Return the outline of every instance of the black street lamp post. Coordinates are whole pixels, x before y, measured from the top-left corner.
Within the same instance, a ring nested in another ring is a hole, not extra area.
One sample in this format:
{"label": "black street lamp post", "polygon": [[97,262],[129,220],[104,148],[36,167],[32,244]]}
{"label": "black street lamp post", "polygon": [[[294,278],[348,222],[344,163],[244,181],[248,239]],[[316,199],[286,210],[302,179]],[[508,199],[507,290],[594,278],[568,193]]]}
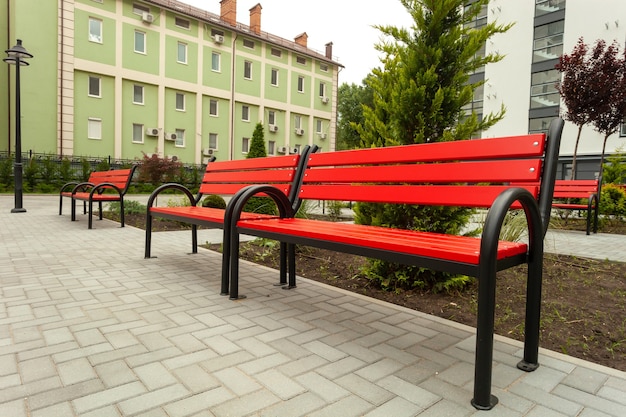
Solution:
{"label": "black street lamp post", "polygon": [[22,41],[17,38],[17,45],[5,51],[8,57],[3,59],[4,62],[16,66],[15,113],[15,159],[14,168],[15,190],[15,208],[11,210],[12,213],[27,212],[22,206],[23,200],[23,179],[22,175],[23,171],[22,164],[21,141],[21,110],[20,101],[21,97],[20,86],[20,67],[30,65],[24,59],[34,57],[22,45]]}

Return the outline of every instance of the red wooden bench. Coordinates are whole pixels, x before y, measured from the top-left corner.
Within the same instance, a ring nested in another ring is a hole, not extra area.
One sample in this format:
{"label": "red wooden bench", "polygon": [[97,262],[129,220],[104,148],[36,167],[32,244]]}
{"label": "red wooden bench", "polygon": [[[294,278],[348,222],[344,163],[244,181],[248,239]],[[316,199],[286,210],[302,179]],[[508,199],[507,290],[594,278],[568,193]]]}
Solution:
{"label": "red wooden bench", "polygon": [[[239,268],[239,235],[244,234],[273,239],[283,242],[313,246],[452,273],[478,277],[479,285],[474,396],[471,403],[478,409],[490,409],[498,402],[491,392],[496,272],[520,264],[528,264],[528,296],[526,308],[524,359],[517,365],[520,369],[531,371],[537,368],[543,252],[543,240],[549,219],[563,120],[557,119],[551,125],[549,135],[539,134],[491,139],[473,140],[310,154],[298,195],[300,199],[347,201],[420,205],[478,207],[489,208],[481,238],[295,218],[291,203],[280,193],[267,186],[252,187],[243,191],[234,202],[230,232],[230,266],[223,265],[223,269],[230,269],[230,299],[238,299]],[[528,222],[529,243],[499,241],[499,233],[505,216],[510,207],[523,208]],[[247,198],[261,191],[275,199],[280,211],[279,218],[251,220],[238,216]],[[294,251],[290,250],[288,258],[290,272],[289,287],[295,288]],[[535,183],[521,187],[513,186],[512,182]]]}
{"label": "red wooden bench", "polygon": [[59,215],[62,215],[62,205],[64,197],[71,199],[71,220],[76,221],[76,201],[83,201],[83,214],[89,214],[88,221],[88,229],[92,229],[93,202],[97,202],[99,207],[99,219],[102,220],[103,216],[103,208],[102,204],[105,202],[120,202],[120,217],[121,227],[125,227],[124,218],[124,197],[127,192],[132,180],[134,172],[137,166],[133,166],[132,168],[106,171],[95,171],[91,173],[87,182],[70,182],[61,187],[60,194]]}
{"label": "red wooden bench", "polygon": [[[147,204],[145,250],[145,258],[151,258],[152,224],[154,218],[168,219],[190,224],[192,228],[192,253],[197,253],[197,232],[198,226],[213,228],[223,228],[225,224],[225,216],[226,210],[198,205],[204,196],[211,195],[232,196],[244,188],[252,185],[269,184],[289,201],[295,202],[297,189],[293,186],[299,181],[302,174],[303,165],[310,151],[317,150],[305,145],[301,154],[228,161],[209,162],[196,196],[185,186],[173,183],[165,184],[155,189],[149,198]],[[189,202],[189,206],[161,207],[155,205],[158,196],[165,190],[175,190],[184,194]],[[281,269],[280,285],[286,284],[286,245],[281,245],[283,267]],[[250,220],[273,217],[265,214],[244,212],[241,217]],[[225,270],[222,277],[222,295],[228,295],[228,275]],[[230,246],[226,240],[223,245],[223,259],[228,259]]]}
{"label": "red wooden bench", "polygon": [[[592,218],[593,216],[593,232],[597,234],[599,209],[599,197],[598,192],[599,184],[599,180],[557,180],[555,184],[554,199],[552,206],[554,208],[565,210],[586,210],[587,214],[586,219],[586,235],[590,234]],[[569,199],[586,199],[586,202],[570,202]]]}

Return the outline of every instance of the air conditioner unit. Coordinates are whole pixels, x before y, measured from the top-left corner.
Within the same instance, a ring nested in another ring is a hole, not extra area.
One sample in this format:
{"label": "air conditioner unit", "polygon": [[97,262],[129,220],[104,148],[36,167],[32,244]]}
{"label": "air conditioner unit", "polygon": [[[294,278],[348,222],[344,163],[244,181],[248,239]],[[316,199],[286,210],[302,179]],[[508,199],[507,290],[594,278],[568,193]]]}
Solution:
{"label": "air conditioner unit", "polygon": [[277,150],[278,153],[282,153],[283,154],[287,153],[288,149],[287,147],[283,146],[282,147],[278,147]]}
{"label": "air conditioner unit", "polygon": [[177,137],[176,133],[165,133],[165,140],[174,141],[178,138]]}
{"label": "air conditioner unit", "polygon": [[321,98],[322,103],[327,104],[329,102],[329,98],[324,96],[324,97]]}
{"label": "air conditioner unit", "polygon": [[300,128],[296,128],[295,131],[296,135],[302,136],[304,133],[304,129]]}
{"label": "air conditioner unit", "polygon": [[278,130],[278,126],[276,125],[270,124],[269,127],[268,126],[270,132],[277,132]]}
{"label": "air conditioner unit", "polygon": [[147,128],[146,131],[146,135],[149,136],[158,136],[159,134],[159,129],[157,128]]}
{"label": "air conditioner unit", "polygon": [[327,135],[326,133],[320,133],[319,136],[320,134],[320,139],[326,139]]}
{"label": "air conditioner unit", "polygon": [[146,23],[153,23],[154,21],[154,15],[150,13],[146,12],[143,12],[142,15],[142,21]]}
{"label": "air conditioner unit", "polygon": [[215,43],[222,44],[224,41],[224,36],[219,34],[215,34],[213,37]]}
{"label": "air conditioner unit", "polygon": [[215,150],[211,148],[207,148],[203,149],[203,155],[206,156],[210,156],[214,154]]}
{"label": "air conditioner unit", "polygon": [[167,158],[174,162],[178,161],[179,157],[176,155],[167,155]]}
{"label": "air conditioner unit", "polygon": [[298,154],[299,152],[299,148],[295,147],[291,149],[290,152],[292,154]]}

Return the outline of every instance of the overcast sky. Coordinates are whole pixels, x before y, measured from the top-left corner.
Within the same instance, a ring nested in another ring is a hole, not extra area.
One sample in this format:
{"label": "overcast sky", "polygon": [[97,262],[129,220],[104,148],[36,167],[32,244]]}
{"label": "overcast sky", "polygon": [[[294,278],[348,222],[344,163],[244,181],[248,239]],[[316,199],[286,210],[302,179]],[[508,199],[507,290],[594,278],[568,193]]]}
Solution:
{"label": "overcast sky", "polygon": [[[359,85],[372,68],[379,66],[379,53],[374,48],[381,34],[373,25],[391,25],[410,28],[412,22],[411,17],[398,0],[385,0],[377,3],[361,0],[237,0],[237,22],[249,25],[249,9],[258,3],[262,5],[261,30],[291,41],[298,35],[306,31],[308,37],[308,48],[324,53],[326,43],[333,42],[333,54],[335,59],[345,67],[339,74],[339,83],[354,83]],[[178,0],[219,15],[220,11],[220,0]]]}

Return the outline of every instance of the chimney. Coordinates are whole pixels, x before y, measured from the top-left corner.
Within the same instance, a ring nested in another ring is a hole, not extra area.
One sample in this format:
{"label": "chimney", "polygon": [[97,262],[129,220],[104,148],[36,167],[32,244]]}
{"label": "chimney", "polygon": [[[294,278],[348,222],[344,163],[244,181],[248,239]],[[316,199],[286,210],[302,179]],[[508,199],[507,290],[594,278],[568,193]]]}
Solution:
{"label": "chimney", "polygon": [[220,18],[224,21],[232,26],[236,26],[236,0],[221,0],[220,3],[221,7],[220,12]]}
{"label": "chimney", "polygon": [[301,34],[296,36],[294,40],[295,40],[295,43],[306,48],[307,46],[308,34],[305,32]]}
{"label": "chimney", "polygon": [[330,42],[325,45],[325,57],[332,60],[332,52],[333,42]]}
{"label": "chimney", "polygon": [[261,31],[261,12],[262,8],[260,3],[258,3],[250,9],[250,28],[253,33],[260,35]]}

